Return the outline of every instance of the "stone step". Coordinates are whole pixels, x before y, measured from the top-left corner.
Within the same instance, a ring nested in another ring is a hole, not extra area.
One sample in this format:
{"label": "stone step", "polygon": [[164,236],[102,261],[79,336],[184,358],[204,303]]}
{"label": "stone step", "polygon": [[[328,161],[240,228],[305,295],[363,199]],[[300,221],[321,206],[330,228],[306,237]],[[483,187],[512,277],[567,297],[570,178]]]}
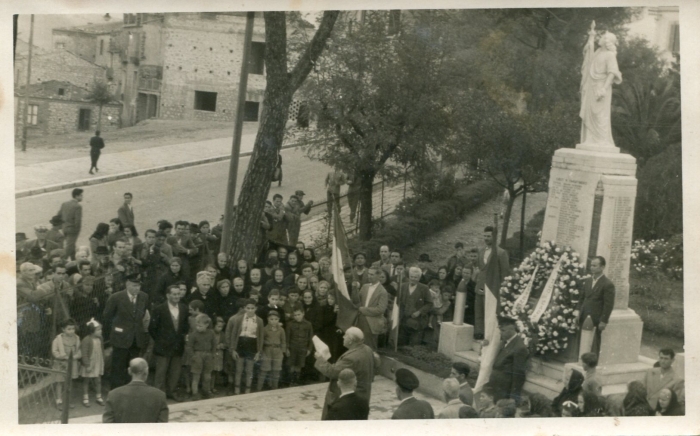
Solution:
{"label": "stone step", "polygon": [[552,399],[558,395],[564,387],[564,383],[562,381],[553,379],[543,375],[540,375],[528,372],[526,377],[526,381],[522,388],[527,392],[544,394],[547,398]]}

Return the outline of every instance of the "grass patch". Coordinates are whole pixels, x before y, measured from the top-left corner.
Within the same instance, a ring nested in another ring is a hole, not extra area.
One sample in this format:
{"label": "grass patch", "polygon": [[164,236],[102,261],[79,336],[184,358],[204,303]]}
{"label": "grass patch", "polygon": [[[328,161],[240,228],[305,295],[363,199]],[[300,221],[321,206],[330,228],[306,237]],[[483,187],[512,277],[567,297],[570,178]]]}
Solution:
{"label": "grass patch", "polygon": [[660,335],[684,339],[683,282],[676,281],[661,277],[651,280],[647,277],[640,277],[635,273],[631,272],[630,281],[629,307],[639,314],[643,321],[645,330]]}

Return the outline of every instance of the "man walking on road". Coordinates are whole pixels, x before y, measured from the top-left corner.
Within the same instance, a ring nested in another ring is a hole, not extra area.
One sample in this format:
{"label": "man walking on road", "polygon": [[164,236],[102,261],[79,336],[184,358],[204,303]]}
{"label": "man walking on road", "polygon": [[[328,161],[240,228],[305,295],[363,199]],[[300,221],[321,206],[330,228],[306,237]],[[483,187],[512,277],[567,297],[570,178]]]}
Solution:
{"label": "man walking on road", "polygon": [[76,250],[76,242],[81,229],[82,217],[82,207],[80,203],[83,199],[83,189],[75,188],[72,192],[72,200],[62,203],[59,213],[63,222],[63,233],[65,237],[65,245],[66,257],[74,259]]}
{"label": "man walking on road", "polygon": [[124,201],[122,206],[117,210],[119,220],[120,220],[123,227],[134,225],[135,218],[133,208],[131,204],[133,197],[131,193],[128,192],[123,195]]}
{"label": "man walking on road", "polygon": [[90,148],[91,166],[89,172],[91,174],[93,174],[93,167],[96,172],[100,171],[97,167],[97,163],[101,154],[101,149],[105,147],[104,141],[100,136],[100,132],[99,130],[95,132],[95,136],[90,139]]}

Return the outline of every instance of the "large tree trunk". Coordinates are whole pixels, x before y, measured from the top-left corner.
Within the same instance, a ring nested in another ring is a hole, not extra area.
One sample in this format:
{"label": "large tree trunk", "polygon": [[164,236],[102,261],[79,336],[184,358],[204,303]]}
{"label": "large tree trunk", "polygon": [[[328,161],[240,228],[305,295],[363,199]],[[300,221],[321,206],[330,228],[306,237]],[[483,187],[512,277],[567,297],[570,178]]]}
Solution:
{"label": "large tree trunk", "polygon": [[359,234],[360,240],[370,240],[372,237],[372,219],[373,197],[373,186],[376,173],[375,171],[361,170],[359,174],[361,181],[359,196],[360,203],[359,230]]}
{"label": "large tree trunk", "polygon": [[282,144],[290,105],[294,93],[307,77],[330,35],[338,15],[336,12],[325,12],[320,26],[306,50],[290,74],[287,70],[286,16],[284,12],[264,12],[266,47],[265,53],[266,79],[266,86],[260,123],[248,169],[243,181],[237,203],[236,212],[228,211],[233,214],[233,224],[230,234],[221,236],[231,241],[229,255],[236,260],[244,259],[250,262],[254,260],[261,246],[263,233],[259,230],[265,201],[268,195],[279,151]]}

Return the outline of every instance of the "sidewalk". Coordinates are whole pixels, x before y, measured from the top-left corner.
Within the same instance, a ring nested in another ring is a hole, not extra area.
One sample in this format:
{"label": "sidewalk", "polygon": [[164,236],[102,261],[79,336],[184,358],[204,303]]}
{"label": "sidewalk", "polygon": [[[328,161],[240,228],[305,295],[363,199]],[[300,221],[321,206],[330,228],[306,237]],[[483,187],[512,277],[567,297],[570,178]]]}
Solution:
{"label": "sidewalk", "polygon": [[[232,137],[195,142],[183,143],[115,153],[103,154],[99,162],[100,172],[90,176],[88,172],[90,163],[87,151],[84,157],[20,166],[15,166],[15,197],[19,198],[76,187],[91,185],[147,174],[229,159],[232,146]],[[256,133],[242,134],[241,145],[241,157],[252,154]],[[294,145],[286,144],[282,148],[290,147]]]}

